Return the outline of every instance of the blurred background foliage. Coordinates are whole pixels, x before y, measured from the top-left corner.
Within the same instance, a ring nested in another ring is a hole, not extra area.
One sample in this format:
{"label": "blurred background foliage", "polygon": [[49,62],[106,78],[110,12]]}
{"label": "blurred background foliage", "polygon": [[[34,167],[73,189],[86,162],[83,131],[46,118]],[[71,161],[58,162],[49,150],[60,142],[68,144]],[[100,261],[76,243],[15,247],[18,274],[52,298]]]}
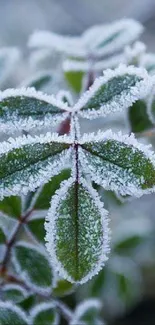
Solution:
{"label": "blurred background foliage", "polygon": [[[101,298],[103,305],[102,315],[108,325],[155,325],[155,214],[155,195],[144,196],[140,199],[121,198],[110,192],[101,192],[106,207],[110,212],[112,236],[111,256],[104,269],[91,281],[86,284],[75,289],[69,284],[60,282],[60,286],[55,289],[55,294],[62,297],[64,293],[73,293],[62,299],[73,307],[76,301],[81,302],[84,298],[95,297]],[[114,0],[95,0],[25,0],[0,0],[0,47],[15,46],[21,48],[21,59],[14,62],[14,69],[5,82],[0,85],[2,89],[27,84],[51,93],[51,84],[53,93],[57,91],[57,82],[60,87],[59,72],[58,58],[52,63],[48,51],[45,62],[41,61],[32,67],[31,51],[27,47],[28,36],[35,30],[46,29],[63,34],[78,35],[91,25],[110,22],[125,17],[135,18],[144,24],[145,30],[141,38],[147,46],[149,51],[155,51],[155,37],[154,33],[155,21],[155,0],[149,0]],[[108,120],[103,123],[103,119],[95,124],[83,122],[83,129],[87,132],[91,129],[106,128],[107,124],[111,127],[125,129],[124,121],[119,120],[115,121]],[[40,218],[29,223],[27,227],[39,240],[43,240],[43,220]],[[0,202],[0,210],[9,214],[18,214],[17,209],[19,203],[5,199],[9,202]],[[54,193],[60,182],[58,177],[44,190],[44,195]],[[33,73],[39,73],[40,70],[46,70],[46,74],[42,74],[41,84],[35,84],[35,78],[30,81]],[[47,209],[48,205],[44,206],[45,201],[43,196],[38,202],[38,209]],[[141,139],[146,143],[151,142],[155,150],[155,138],[150,138]],[[62,89],[66,87],[65,83],[61,80]],[[52,75],[47,71],[48,69],[52,70]],[[75,84],[76,89],[79,90],[79,85]],[[6,205],[10,210],[6,211]],[[46,81],[50,82],[47,87]],[[76,80],[71,80],[72,84]]]}

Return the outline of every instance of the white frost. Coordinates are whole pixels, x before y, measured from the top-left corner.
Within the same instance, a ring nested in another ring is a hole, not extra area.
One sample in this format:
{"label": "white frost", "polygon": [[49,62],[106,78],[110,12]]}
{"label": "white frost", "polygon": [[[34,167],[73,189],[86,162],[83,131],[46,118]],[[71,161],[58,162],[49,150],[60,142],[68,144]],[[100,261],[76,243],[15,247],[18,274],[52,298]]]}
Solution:
{"label": "white frost", "polygon": [[14,304],[13,304],[10,302],[4,302],[0,301],[0,309],[3,314],[3,310],[2,312],[3,308],[5,310],[5,314],[7,318],[6,312],[7,312],[6,310],[16,313],[23,321],[24,323],[24,320],[27,324],[28,325],[32,325],[31,321],[30,320],[27,316],[25,312],[20,308]]}
{"label": "white frost", "polygon": [[35,323],[35,319],[40,313],[45,312],[47,311],[48,314],[48,311],[48,310],[53,309],[53,311],[55,315],[55,317],[52,323],[54,325],[58,325],[59,323],[60,317],[59,319],[59,314],[55,311],[56,307],[56,304],[53,302],[42,302],[44,303],[40,303],[35,306],[35,307],[30,310],[30,315],[31,323],[33,324]]}
{"label": "white frost", "polygon": [[77,306],[73,315],[73,317],[69,324],[70,325],[74,325],[81,324],[80,320],[88,310],[90,310],[94,308],[98,310],[99,311],[101,310],[102,304],[101,306],[101,301],[97,299],[93,298],[88,299],[83,301]]}

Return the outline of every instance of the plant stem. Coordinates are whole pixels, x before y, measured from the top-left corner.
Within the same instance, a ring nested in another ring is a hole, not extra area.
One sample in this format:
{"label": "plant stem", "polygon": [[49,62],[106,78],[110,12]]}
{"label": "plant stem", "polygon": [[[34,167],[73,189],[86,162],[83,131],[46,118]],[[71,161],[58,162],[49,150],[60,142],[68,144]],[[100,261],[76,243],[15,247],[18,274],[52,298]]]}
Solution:
{"label": "plant stem", "polygon": [[21,228],[22,228],[24,223],[26,223],[27,219],[29,218],[33,211],[33,209],[32,209],[25,214],[25,215],[20,217],[17,226],[12,235],[10,239],[6,244],[6,249],[1,266],[0,273],[4,276],[7,270],[6,268],[10,258],[10,254],[13,246],[14,246],[17,237],[20,232]]}

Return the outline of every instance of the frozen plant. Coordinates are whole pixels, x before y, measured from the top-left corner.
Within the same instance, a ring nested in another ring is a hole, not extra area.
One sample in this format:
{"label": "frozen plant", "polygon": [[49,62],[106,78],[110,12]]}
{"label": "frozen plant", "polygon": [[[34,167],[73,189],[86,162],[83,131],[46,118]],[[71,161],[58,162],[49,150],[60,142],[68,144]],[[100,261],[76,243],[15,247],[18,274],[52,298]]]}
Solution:
{"label": "frozen plant", "polygon": [[[61,324],[62,317],[66,318],[69,325],[86,324],[104,324],[100,318],[101,304],[96,298],[88,299],[72,309],[57,298],[73,292],[77,287],[91,279],[101,271],[109,257],[110,247],[109,214],[97,189],[101,187],[106,191],[112,191],[119,196],[139,197],[155,191],[155,155],[149,146],[137,141],[134,134],[125,134],[121,131],[115,132],[108,130],[81,134],[81,119],[93,120],[115,115],[117,113],[127,114],[141,103],[147,102],[147,114],[151,116],[154,99],[152,90],[155,83],[154,77],[146,71],[144,62],[145,48],[141,42],[129,47],[138,37],[142,30],[141,25],[131,20],[124,20],[107,26],[97,26],[87,31],[80,37],[63,37],[51,33],[35,34],[30,41],[30,45],[49,51],[54,49],[62,53],[66,64],[73,65],[77,73],[80,65],[84,67],[81,73],[86,73],[88,83],[85,83],[85,90],[76,100],[68,91],[59,91],[57,95],[46,94],[38,90],[52,81],[52,74],[46,70],[38,73],[36,77],[23,82],[21,88],[0,91],[0,128],[8,139],[0,143],[0,249],[0,323],[11,325],[13,321],[22,325]],[[121,278],[125,272],[121,266],[125,258],[116,259],[114,255],[108,268],[111,272],[115,271]],[[115,66],[122,62],[117,68],[104,70],[109,64],[107,54]],[[130,262],[130,270],[134,270],[134,266]],[[95,79],[96,74],[102,75]],[[57,127],[58,132],[52,132]]]}

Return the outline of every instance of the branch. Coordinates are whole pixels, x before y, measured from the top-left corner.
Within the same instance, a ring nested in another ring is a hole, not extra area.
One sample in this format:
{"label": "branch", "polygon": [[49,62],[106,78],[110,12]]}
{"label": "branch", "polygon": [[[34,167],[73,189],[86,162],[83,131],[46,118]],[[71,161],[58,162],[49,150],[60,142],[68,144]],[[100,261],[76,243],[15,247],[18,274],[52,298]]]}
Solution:
{"label": "branch", "polygon": [[33,211],[33,209],[32,209],[25,214],[25,215],[20,217],[19,220],[18,224],[10,239],[6,244],[7,247],[4,255],[3,260],[1,264],[0,274],[5,275],[6,271],[7,271],[6,268],[10,258],[10,255],[12,248],[14,245],[16,241],[16,239],[22,228],[24,223],[26,223],[27,219],[29,218]]}

